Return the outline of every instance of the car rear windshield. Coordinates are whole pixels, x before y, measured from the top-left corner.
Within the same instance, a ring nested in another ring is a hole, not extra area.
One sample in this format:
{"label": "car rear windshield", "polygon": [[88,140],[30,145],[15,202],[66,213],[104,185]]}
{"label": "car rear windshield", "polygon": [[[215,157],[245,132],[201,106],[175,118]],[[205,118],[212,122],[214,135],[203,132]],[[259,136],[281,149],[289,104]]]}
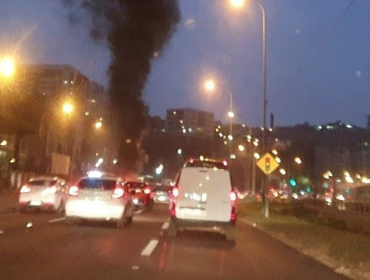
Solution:
{"label": "car rear windshield", "polygon": [[142,188],[146,186],[147,186],[147,184],[140,182],[127,182],[126,185],[129,188]]}
{"label": "car rear windshield", "polygon": [[154,189],[154,191],[167,191],[167,192],[171,190],[172,186],[164,185],[160,185],[162,186],[156,186]]}
{"label": "car rear windshield", "polygon": [[57,182],[57,180],[33,180],[29,182],[28,185],[33,186],[52,186],[56,184]]}
{"label": "car rear windshield", "polygon": [[116,185],[116,181],[115,180],[101,179],[83,179],[78,183],[78,187],[82,189],[97,189],[110,190],[115,189]]}
{"label": "car rear windshield", "polygon": [[205,161],[197,160],[193,160],[191,161],[187,161],[184,165],[184,167],[200,167],[211,168],[224,169],[228,169],[227,166],[226,162],[220,161]]}

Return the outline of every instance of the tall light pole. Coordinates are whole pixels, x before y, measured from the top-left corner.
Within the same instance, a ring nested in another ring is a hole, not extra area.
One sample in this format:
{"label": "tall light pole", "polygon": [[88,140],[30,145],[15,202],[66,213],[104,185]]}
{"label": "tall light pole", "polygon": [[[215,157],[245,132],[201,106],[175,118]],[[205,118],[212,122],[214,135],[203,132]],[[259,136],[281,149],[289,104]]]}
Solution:
{"label": "tall light pole", "polygon": [[[262,45],[263,51],[262,49],[263,55],[263,117],[262,140],[262,151],[264,155],[266,153],[267,139],[266,131],[267,127],[266,123],[267,107],[267,61],[266,47],[267,43],[267,34],[266,29],[267,26],[266,13],[264,8],[260,2],[256,0],[249,0],[257,4],[260,9],[262,13]],[[267,217],[269,216],[268,202],[267,195],[268,195],[267,191],[267,182],[266,177],[263,183],[264,193],[264,216]],[[235,8],[240,8],[244,6],[245,0],[229,0],[231,6]]]}
{"label": "tall light pole", "polygon": [[233,129],[233,123],[232,119],[233,119],[235,115],[233,111],[233,99],[231,91],[225,86],[214,81],[215,80],[210,79],[206,81],[205,80],[204,87],[207,91],[211,92],[215,90],[217,85],[218,86],[221,85],[228,94],[229,96],[229,110],[227,116],[228,114],[229,122],[229,134],[228,138],[229,142],[229,157],[231,154],[231,145]]}

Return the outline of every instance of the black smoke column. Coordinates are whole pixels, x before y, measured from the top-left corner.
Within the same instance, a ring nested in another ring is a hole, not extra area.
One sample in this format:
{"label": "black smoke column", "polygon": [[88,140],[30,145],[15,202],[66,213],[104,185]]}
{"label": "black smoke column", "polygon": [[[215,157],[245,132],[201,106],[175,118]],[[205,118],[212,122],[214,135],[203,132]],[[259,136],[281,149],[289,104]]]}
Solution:
{"label": "black smoke column", "polygon": [[63,0],[63,3],[71,9],[69,17],[73,24],[81,22],[82,11],[87,11],[91,19],[90,36],[95,40],[107,40],[111,53],[111,62],[108,72],[110,77],[109,90],[112,109],[113,131],[112,140],[119,139],[119,162],[121,169],[127,172],[137,171],[140,160],[142,136],[147,122],[147,109],[142,99],[142,92],[150,72],[152,59],[161,52],[175,30],[176,26],[180,19],[180,15],[177,0]]}

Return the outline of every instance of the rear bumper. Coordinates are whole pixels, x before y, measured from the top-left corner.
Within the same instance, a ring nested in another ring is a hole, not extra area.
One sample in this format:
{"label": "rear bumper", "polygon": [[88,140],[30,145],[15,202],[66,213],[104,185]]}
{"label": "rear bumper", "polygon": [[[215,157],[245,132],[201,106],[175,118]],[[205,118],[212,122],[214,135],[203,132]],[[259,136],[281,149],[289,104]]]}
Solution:
{"label": "rear bumper", "polygon": [[120,203],[105,203],[103,202],[97,203],[94,201],[89,201],[77,200],[69,199],[65,206],[65,213],[66,217],[72,217],[85,219],[100,220],[118,220],[122,218],[124,212],[125,206],[122,202]]}
{"label": "rear bumper", "polygon": [[236,222],[231,220],[227,222],[211,221],[197,220],[179,219],[175,217],[171,217],[171,221],[177,228],[181,228],[198,229],[222,231],[222,230],[227,228],[234,227],[236,223]]}
{"label": "rear bumper", "polygon": [[46,209],[55,208],[60,202],[62,198],[55,195],[42,195],[25,194],[21,194],[19,198],[19,206],[22,207],[30,207],[35,208]]}

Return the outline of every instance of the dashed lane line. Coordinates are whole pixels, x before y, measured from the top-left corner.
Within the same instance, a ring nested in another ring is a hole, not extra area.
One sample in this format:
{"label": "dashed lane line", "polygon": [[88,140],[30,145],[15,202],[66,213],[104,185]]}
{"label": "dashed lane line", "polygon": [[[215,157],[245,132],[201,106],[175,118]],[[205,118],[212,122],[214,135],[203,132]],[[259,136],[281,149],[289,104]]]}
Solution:
{"label": "dashed lane line", "polygon": [[48,223],[55,223],[63,221],[67,218],[63,217],[61,218],[57,218],[49,220]]}
{"label": "dashed lane line", "polygon": [[159,242],[159,240],[154,239],[150,241],[141,253],[141,256],[150,256],[158,244]]}
{"label": "dashed lane line", "polygon": [[169,222],[165,222],[162,226],[161,229],[163,230],[167,230],[169,226]]}

